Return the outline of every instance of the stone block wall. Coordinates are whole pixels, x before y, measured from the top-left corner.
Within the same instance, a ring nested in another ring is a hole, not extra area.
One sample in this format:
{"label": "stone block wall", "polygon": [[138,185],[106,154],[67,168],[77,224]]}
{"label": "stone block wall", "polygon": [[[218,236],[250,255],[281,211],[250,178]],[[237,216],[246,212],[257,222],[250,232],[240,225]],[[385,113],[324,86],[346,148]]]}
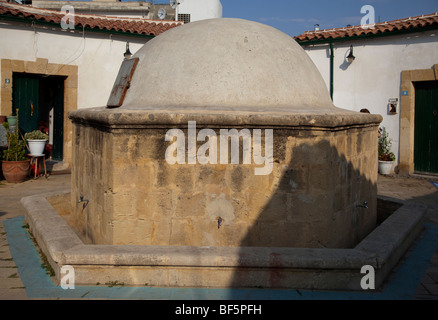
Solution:
{"label": "stone block wall", "polygon": [[[271,175],[254,175],[255,164],[245,165],[220,164],[194,165],[168,164],[165,160],[165,152],[170,143],[165,141],[165,133],[171,128],[138,128],[112,129],[84,123],[74,123],[74,135],[72,181],[72,204],[77,226],[90,241],[97,244],[134,245],[211,246],[325,247],[332,248],[352,248],[376,227],[377,163],[377,125],[352,126],[339,129],[302,127],[274,129],[274,166]],[[368,209],[359,207],[364,201],[368,201]],[[78,203],[81,196],[90,202]],[[204,143],[198,142],[198,147]]]}

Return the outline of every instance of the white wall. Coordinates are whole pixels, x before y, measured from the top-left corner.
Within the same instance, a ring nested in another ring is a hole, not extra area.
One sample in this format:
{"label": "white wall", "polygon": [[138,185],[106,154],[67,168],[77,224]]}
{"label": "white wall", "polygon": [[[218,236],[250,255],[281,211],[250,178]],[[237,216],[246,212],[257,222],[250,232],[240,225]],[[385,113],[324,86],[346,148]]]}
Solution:
{"label": "white wall", "polygon": [[84,108],[105,106],[107,102],[121,64],[124,58],[123,54],[126,49],[126,42],[130,41],[130,51],[134,54],[148,39],[100,33],[85,31],[85,36],[79,28],[74,31],[62,31],[39,27],[29,28],[30,24],[15,23],[11,24],[1,22],[0,27],[0,38],[2,43],[0,47],[0,58],[30,61],[34,61],[38,58],[48,59],[48,63],[74,65],[78,65],[78,108]]}
{"label": "white wall", "polygon": [[179,5],[178,12],[180,14],[191,14],[191,22],[207,19],[216,18],[222,18],[222,5],[220,0],[185,0]]}
{"label": "white wall", "polygon": [[[333,98],[334,104],[338,107],[355,111],[366,108],[372,113],[383,115],[382,126],[386,127],[392,140],[392,150],[399,159],[400,113],[400,103],[397,115],[388,114],[388,99],[393,98],[401,99],[401,74],[402,70],[426,69],[432,68],[434,64],[438,63],[438,31],[429,31],[429,32],[409,34],[410,35],[384,37],[376,39],[348,41],[334,44],[334,94]],[[330,86],[330,65],[329,44],[303,47],[309,55],[321,73],[329,90]],[[354,54],[356,58],[354,62],[349,65],[345,59],[351,45],[353,45]]]}

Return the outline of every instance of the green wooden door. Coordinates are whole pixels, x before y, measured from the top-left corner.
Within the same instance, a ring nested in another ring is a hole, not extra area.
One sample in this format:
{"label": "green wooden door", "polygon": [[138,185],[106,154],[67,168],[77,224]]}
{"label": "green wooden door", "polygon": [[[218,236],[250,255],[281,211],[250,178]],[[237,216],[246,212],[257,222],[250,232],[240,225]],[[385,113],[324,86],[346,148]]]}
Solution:
{"label": "green wooden door", "polygon": [[53,104],[54,108],[53,117],[54,124],[53,129],[53,144],[52,159],[62,161],[63,159],[63,138],[64,116],[64,79],[57,79],[53,84],[54,91]]}
{"label": "green wooden door", "polygon": [[18,73],[13,75],[13,113],[16,114],[16,110],[19,109],[19,127],[22,133],[30,132],[39,129],[39,123],[49,123],[49,110],[53,108],[53,142],[52,159],[63,161],[63,138],[64,116],[64,78],[58,77],[44,77],[36,75]]}
{"label": "green wooden door", "polygon": [[22,133],[30,132],[38,129],[38,122],[39,116],[38,112],[39,108],[39,79],[28,75],[14,74],[13,77],[13,114],[16,115],[16,110],[19,109],[19,127]]}
{"label": "green wooden door", "polygon": [[414,152],[414,167],[416,172],[421,173],[438,173],[438,81],[429,81],[425,82],[419,82],[415,83],[415,129]]}

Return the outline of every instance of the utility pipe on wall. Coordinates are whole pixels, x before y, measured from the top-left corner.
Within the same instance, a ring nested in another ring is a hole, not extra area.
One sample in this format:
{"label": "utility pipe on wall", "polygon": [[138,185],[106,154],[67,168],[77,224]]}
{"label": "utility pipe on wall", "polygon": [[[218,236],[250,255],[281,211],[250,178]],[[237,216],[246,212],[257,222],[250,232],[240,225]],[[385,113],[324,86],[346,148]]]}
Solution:
{"label": "utility pipe on wall", "polygon": [[334,84],[334,50],[333,43],[331,42],[329,43],[330,49],[330,95],[333,102]]}

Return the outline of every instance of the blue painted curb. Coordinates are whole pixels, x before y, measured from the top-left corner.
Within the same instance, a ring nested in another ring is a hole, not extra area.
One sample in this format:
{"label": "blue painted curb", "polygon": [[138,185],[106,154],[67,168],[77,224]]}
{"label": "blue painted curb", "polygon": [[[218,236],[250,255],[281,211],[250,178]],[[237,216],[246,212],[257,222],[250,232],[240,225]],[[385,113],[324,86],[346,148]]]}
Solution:
{"label": "blue painted curb", "polygon": [[415,243],[411,253],[400,265],[382,291],[376,292],[345,292],[293,290],[248,289],[165,288],[147,287],[117,287],[95,286],[77,286],[73,289],[64,289],[55,285],[41,265],[42,261],[27,231],[23,226],[23,216],[3,221],[7,236],[10,251],[29,298],[104,299],[120,299],[165,300],[412,300],[422,277],[426,271],[433,255],[438,246],[438,226],[430,224],[425,224],[425,231]]}

